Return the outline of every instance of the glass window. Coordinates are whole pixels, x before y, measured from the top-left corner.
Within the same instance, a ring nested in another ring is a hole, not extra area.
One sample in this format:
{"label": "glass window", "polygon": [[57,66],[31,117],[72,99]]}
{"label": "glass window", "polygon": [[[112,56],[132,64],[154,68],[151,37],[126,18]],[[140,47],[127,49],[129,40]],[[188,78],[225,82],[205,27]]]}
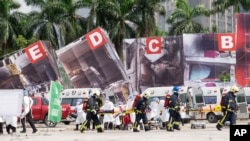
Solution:
{"label": "glass window", "polygon": [[64,104],[70,104],[72,107],[72,98],[63,98],[61,103]]}
{"label": "glass window", "polygon": [[37,99],[33,99],[33,105],[37,105],[38,101],[37,103]]}
{"label": "glass window", "polygon": [[196,102],[197,103],[203,103],[204,102],[203,97],[202,95],[197,95],[195,96]]}
{"label": "glass window", "polygon": [[204,96],[205,105],[206,104],[216,104],[217,102],[217,97],[215,96]]}
{"label": "glass window", "polygon": [[42,101],[43,105],[49,105],[49,100],[46,98],[42,98]]}
{"label": "glass window", "polygon": [[247,100],[247,104],[250,104],[250,96],[246,96]]}
{"label": "glass window", "polygon": [[245,95],[243,95],[237,94],[237,102],[242,103],[242,102],[246,102]]}

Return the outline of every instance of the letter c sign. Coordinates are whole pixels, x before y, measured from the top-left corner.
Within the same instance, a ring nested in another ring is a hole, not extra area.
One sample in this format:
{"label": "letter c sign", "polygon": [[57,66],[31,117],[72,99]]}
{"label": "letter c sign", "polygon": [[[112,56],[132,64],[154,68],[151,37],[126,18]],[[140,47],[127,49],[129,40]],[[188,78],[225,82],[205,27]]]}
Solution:
{"label": "letter c sign", "polygon": [[89,45],[91,50],[94,50],[102,46],[106,43],[106,39],[101,29],[102,28],[96,28],[96,29],[86,34],[86,36],[85,36]]}
{"label": "letter c sign", "polygon": [[162,37],[149,37],[151,38],[146,38],[146,54],[161,54],[161,49],[162,51],[161,44],[162,46],[161,38]]}

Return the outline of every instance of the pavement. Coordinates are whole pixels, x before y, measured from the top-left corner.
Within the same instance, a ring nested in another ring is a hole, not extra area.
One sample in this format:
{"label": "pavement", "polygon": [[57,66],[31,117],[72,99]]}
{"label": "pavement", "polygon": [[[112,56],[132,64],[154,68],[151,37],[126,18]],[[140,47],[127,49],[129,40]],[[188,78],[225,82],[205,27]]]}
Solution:
{"label": "pavement", "polygon": [[[75,125],[73,124],[68,125],[60,124],[53,128],[48,128],[41,124],[36,124],[38,129],[38,133],[32,134],[32,129],[28,127],[25,134],[20,133],[21,130],[20,125],[17,129],[17,133],[11,135],[6,133],[6,132],[2,135],[0,135],[0,140],[3,141],[51,141],[51,140],[55,141],[59,140],[60,141],[131,141],[167,141],[225,141],[229,141],[229,126],[224,126],[222,130],[223,131],[219,131],[215,128],[216,124],[214,123],[209,123],[205,122],[205,129],[199,127],[191,130],[191,123],[182,126],[180,131],[176,130],[173,132],[165,131],[167,130],[156,129],[146,132],[143,130],[135,133],[130,130],[107,130],[103,133],[97,133],[96,129],[95,131],[90,130],[83,132],[85,133],[80,133],[80,131],[74,131]],[[243,121],[237,121],[237,124],[248,124],[248,119]]]}

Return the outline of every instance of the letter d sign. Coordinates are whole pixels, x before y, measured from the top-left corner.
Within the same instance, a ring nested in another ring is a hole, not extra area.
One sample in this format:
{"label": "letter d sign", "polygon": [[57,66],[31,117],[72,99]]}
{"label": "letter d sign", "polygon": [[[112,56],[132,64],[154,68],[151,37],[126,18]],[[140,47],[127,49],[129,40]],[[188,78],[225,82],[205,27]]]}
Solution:
{"label": "letter d sign", "polygon": [[235,45],[235,34],[219,34],[218,37],[218,47],[219,51],[234,51],[236,50]]}
{"label": "letter d sign", "polygon": [[102,46],[106,43],[106,39],[101,29],[102,28],[96,28],[96,29],[86,34],[86,38],[89,45],[92,51],[93,50],[94,50]]}
{"label": "letter d sign", "polygon": [[161,45],[162,45],[161,41],[161,37],[149,37],[151,38],[146,38],[146,54],[161,54],[161,49],[162,51]]}

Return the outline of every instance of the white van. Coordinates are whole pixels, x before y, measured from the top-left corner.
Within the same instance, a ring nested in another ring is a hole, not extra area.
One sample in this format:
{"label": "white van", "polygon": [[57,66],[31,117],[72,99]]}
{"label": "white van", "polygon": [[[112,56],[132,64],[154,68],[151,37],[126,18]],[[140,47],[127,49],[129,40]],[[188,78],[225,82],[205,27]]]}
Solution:
{"label": "white van", "polygon": [[[247,111],[249,116],[248,117],[250,120],[250,87],[243,87],[244,93],[246,97],[247,107],[248,111]],[[238,92],[237,96],[239,94]],[[244,107],[242,106],[241,106],[242,108]],[[244,105],[243,103],[242,105]],[[238,98],[237,99],[238,101]],[[245,116],[244,115],[244,117],[245,117]]]}
{"label": "white van", "polygon": [[222,113],[220,104],[222,96],[221,92],[221,88],[219,87],[201,87],[201,89],[203,93],[205,104],[205,106],[203,106],[201,112],[200,111],[199,116],[195,117],[198,119],[207,119],[209,123],[216,123],[223,115],[223,111]]}
{"label": "white van", "polygon": [[71,106],[71,110],[74,110],[76,105],[76,103],[78,99],[83,99],[81,100],[88,99],[89,97],[89,92],[92,91],[98,90],[102,91],[101,90],[100,88],[74,88],[72,89],[64,89],[61,93],[60,97],[62,105],[63,104],[70,104]]}

